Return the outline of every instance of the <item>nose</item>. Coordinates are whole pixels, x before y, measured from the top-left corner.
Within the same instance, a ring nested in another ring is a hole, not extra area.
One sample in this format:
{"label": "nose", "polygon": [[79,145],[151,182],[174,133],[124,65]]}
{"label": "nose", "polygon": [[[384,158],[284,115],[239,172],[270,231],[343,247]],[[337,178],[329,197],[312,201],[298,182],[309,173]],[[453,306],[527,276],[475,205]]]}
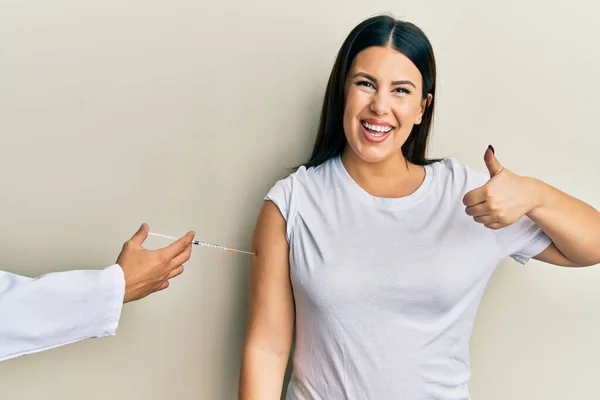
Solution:
{"label": "nose", "polygon": [[389,111],[389,106],[387,97],[383,92],[379,92],[374,95],[371,103],[369,107],[371,111],[377,115],[386,115]]}

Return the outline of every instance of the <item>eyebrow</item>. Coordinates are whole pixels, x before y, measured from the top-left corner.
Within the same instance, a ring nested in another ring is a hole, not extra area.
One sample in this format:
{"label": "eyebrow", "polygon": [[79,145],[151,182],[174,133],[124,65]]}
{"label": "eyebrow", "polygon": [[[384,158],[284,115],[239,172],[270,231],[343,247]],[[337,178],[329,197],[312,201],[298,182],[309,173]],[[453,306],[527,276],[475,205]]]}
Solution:
{"label": "eyebrow", "polygon": [[[356,74],[352,77],[358,77],[358,76],[366,78],[374,82],[375,83],[377,83],[377,79],[372,76],[368,74],[363,72],[360,72]],[[394,81],[393,80],[392,85],[401,85],[406,84],[412,86],[416,89],[416,85],[412,82],[409,80],[400,80],[398,81]]]}

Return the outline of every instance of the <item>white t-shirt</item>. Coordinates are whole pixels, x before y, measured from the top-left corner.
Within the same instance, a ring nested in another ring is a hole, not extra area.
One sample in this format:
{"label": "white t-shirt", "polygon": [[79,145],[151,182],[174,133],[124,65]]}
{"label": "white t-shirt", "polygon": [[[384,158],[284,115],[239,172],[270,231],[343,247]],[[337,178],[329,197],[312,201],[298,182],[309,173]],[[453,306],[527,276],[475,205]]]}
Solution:
{"label": "white t-shirt", "polygon": [[426,175],[423,183],[412,195],[401,198],[376,198],[364,191],[348,174],[337,156],[317,167],[307,169],[302,167],[288,177],[277,182],[265,198],[278,206],[287,223],[286,234],[290,247],[290,273],[296,308],[296,338],[293,353],[293,373],[287,392],[287,400],[423,400],[427,399],[460,400],[470,399],[467,383],[470,377],[469,356],[469,341],[480,298],[492,273],[501,260],[509,256],[523,264],[550,244],[551,240],[526,216],[505,229],[491,230],[476,222],[465,213],[462,198],[469,190],[482,186],[490,177],[449,159],[426,166]]}

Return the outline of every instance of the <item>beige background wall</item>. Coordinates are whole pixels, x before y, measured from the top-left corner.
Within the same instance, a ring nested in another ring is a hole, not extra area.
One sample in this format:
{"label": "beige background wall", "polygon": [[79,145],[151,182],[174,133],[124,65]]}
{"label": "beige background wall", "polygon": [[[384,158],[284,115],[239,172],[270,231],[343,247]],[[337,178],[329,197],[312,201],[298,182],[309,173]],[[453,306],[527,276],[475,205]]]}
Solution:
{"label": "beige background wall", "polygon": [[[417,23],[430,35],[439,63],[438,113],[431,155],[453,156],[482,170],[485,146],[494,144],[499,160],[518,173],[534,175],[600,207],[598,106],[600,55],[597,49],[600,28],[596,21],[597,4],[577,0],[551,5],[542,0],[489,2],[473,1],[225,1],[0,1],[0,263],[4,269],[27,275],[77,268],[100,268],[114,262],[123,241],[145,220],[154,231],[178,235],[195,228],[198,239],[247,248],[261,199],[276,179],[287,174],[285,168],[305,160],[311,147],[325,82],[340,42],[356,23],[373,14],[388,11]],[[197,248],[184,274],[166,291],[125,307],[117,337],[93,340],[0,364],[0,399],[235,399],[237,389],[238,369],[245,327],[248,266],[246,257]],[[483,301],[472,340],[472,398],[489,400],[596,399],[600,354],[600,269],[568,270],[533,262],[525,267],[507,261],[495,273]],[[167,243],[152,238],[149,248]]]}

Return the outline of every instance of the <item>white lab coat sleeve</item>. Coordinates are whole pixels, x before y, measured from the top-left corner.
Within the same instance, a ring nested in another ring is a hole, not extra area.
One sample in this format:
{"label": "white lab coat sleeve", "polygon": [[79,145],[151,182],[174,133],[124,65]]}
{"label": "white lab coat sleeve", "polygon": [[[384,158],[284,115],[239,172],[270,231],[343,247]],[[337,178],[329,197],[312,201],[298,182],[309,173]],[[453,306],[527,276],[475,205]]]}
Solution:
{"label": "white lab coat sleeve", "polygon": [[125,284],[123,272],[120,265],[116,264],[104,269],[96,270],[78,270],[45,274],[36,278],[31,278],[0,271],[0,361],[50,349],[85,339],[115,335],[121,314],[124,296]]}

